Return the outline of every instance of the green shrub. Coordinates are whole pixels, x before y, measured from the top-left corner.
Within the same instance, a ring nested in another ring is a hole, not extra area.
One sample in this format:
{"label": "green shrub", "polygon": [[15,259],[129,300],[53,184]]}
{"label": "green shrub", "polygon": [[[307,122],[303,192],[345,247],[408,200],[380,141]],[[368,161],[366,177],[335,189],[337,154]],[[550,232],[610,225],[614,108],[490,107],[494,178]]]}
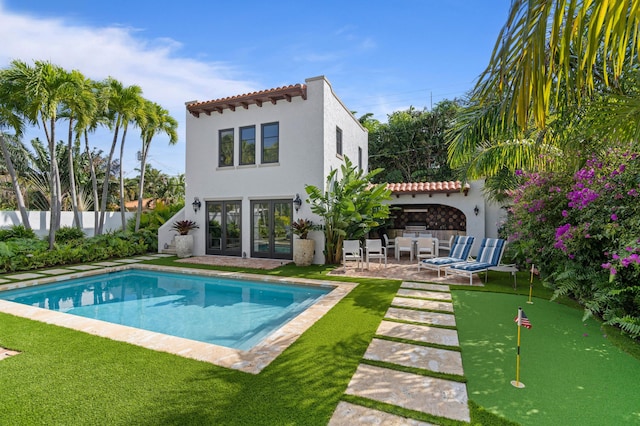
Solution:
{"label": "green shrub", "polygon": [[74,241],[81,240],[85,239],[85,235],[83,231],[75,227],[63,227],[56,231],[55,239],[58,244],[65,244]]}
{"label": "green shrub", "polygon": [[14,225],[7,229],[0,229],[0,241],[7,241],[12,239],[21,238],[36,239],[37,237],[34,231],[30,229],[28,229],[22,225]]}

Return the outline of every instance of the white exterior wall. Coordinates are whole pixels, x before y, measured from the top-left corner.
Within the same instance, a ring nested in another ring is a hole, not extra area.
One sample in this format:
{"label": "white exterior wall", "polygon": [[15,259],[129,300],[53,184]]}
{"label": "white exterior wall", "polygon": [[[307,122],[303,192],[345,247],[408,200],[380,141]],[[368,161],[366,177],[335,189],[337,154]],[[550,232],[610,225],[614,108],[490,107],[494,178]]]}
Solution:
{"label": "white exterior wall", "polygon": [[[184,210],[184,218],[196,221],[201,227],[192,233],[194,237],[194,255],[204,255],[206,250],[205,201],[242,200],[242,251],[250,255],[251,218],[250,201],[257,199],[293,199],[297,193],[306,202],[305,184],[323,187],[326,175],[331,167],[339,167],[341,160],[335,156],[335,125],[342,127],[344,152],[357,162],[357,149],[354,144],[362,146],[364,160],[367,152],[367,133],[352,115],[334,95],[328,82],[324,77],[307,79],[307,100],[297,96],[288,101],[282,100],[274,104],[266,102],[260,107],[253,105],[233,111],[225,109],[222,114],[213,111],[211,115],[201,114],[198,119],[187,112],[186,127],[186,202],[187,208],[196,196],[204,203],[202,207],[196,214],[190,207]],[[279,164],[260,164],[261,124],[279,122]],[[239,128],[252,125],[256,128],[256,165],[239,166]],[[218,148],[219,130],[234,128],[234,167],[218,167]],[[324,263],[322,233],[314,232],[311,236],[316,242],[316,253],[314,263]],[[294,221],[300,217],[309,218],[318,224],[318,218],[311,213],[308,204],[304,202],[299,212],[294,212]]]}

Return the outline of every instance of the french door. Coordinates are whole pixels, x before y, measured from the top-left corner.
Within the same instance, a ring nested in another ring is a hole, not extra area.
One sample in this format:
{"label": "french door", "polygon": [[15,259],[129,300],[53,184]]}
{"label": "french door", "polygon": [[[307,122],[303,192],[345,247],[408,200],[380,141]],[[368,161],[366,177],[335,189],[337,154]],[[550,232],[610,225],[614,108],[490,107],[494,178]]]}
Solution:
{"label": "french door", "polygon": [[207,227],[207,240],[206,253],[211,254],[235,256],[241,256],[241,231],[242,227],[241,218],[241,201],[206,201]]}
{"label": "french door", "polygon": [[291,199],[284,200],[256,200],[251,202],[251,257],[260,257],[278,259],[292,259],[292,238],[291,225],[293,218],[293,208]]}

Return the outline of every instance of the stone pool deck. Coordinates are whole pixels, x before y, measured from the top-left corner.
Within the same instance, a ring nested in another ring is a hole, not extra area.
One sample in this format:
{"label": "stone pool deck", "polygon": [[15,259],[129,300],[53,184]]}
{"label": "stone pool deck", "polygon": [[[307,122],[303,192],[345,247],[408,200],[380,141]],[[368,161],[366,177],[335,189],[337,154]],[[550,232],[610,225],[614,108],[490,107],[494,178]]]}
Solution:
{"label": "stone pool deck", "polygon": [[[166,254],[153,254],[133,258],[41,270],[4,276],[2,289],[8,290],[42,284],[54,283],[62,280],[130,269],[134,264],[136,268],[150,271],[169,272],[282,284],[292,283],[302,285],[330,288],[330,292],[304,311],[272,333],[249,350],[241,350],[183,338],[150,331],[21,304],[0,299],[0,312],[64,327],[158,351],[165,352],[253,374],[258,374],[294,342],[299,337],[352,290],[357,284],[343,282],[239,273],[234,272],[163,266],[142,263],[140,262],[170,256]],[[283,262],[270,260],[261,263],[264,269],[278,266]],[[208,263],[217,261],[209,258]],[[238,258],[239,262],[247,260]]]}

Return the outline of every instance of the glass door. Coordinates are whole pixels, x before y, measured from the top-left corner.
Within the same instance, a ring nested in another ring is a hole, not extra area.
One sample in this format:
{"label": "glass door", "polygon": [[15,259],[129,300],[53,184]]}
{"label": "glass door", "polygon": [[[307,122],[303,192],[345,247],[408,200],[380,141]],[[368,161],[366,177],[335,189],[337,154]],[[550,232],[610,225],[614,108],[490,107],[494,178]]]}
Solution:
{"label": "glass door", "polygon": [[208,223],[207,224],[207,245],[206,250],[207,254],[212,254],[236,256],[241,256],[241,201],[208,201],[206,204]]}
{"label": "glass door", "polygon": [[251,202],[252,216],[251,256],[281,259],[292,259],[292,238],[291,225],[293,217],[292,214],[292,200],[265,200]]}

